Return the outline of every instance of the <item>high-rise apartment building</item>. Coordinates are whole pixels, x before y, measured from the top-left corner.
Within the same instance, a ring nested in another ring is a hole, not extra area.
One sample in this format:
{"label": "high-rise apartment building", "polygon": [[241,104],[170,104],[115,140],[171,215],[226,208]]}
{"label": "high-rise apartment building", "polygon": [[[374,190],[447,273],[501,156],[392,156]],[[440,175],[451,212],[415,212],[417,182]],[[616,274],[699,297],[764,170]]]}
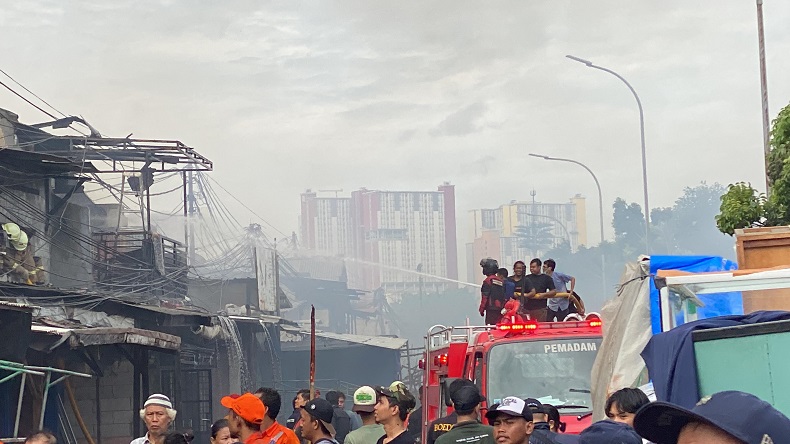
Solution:
{"label": "high-rise apartment building", "polygon": [[333,256],[343,256],[350,255],[352,251],[352,223],[350,218],[351,212],[350,205],[352,200],[347,197],[319,197],[316,192],[309,190],[301,194],[301,214],[300,218],[301,232],[301,243],[303,247],[321,254]]}
{"label": "high-rise apartment building", "polygon": [[567,242],[573,252],[581,245],[587,245],[586,207],[584,197],[576,194],[568,203],[511,202],[494,209],[479,209],[470,211],[470,232],[471,242],[467,243],[467,277],[472,282],[479,280],[480,272],[479,261],[488,256],[497,259],[502,267],[510,268],[516,260],[527,261]]}
{"label": "high-rise apartment building", "polygon": [[[458,273],[456,237],[455,192],[453,184],[445,183],[435,191],[386,191],[362,189],[352,192],[351,198],[329,197],[318,197],[309,192],[302,194],[302,245],[321,252],[320,246],[325,246],[330,254],[347,256],[349,286],[365,290],[415,290],[428,292],[437,291],[447,287],[447,282],[433,277],[457,279]],[[341,208],[348,208],[347,228],[351,241],[333,250],[328,247],[342,244],[336,240],[345,236],[345,228],[341,226]],[[315,201],[341,201],[348,201],[348,206],[338,203],[337,215],[333,216],[330,203],[320,203]]]}

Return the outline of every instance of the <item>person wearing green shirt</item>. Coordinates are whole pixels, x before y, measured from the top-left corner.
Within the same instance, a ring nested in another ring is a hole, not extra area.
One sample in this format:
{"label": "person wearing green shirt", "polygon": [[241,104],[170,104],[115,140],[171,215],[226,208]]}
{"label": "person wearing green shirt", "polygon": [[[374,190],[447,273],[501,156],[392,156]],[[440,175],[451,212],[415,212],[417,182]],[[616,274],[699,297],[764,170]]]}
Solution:
{"label": "person wearing green shirt", "polygon": [[383,426],[376,423],[374,415],[374,410],[378,397],[376,392],[371,386],[363,386],[356,390],[354,394],[352,411],[356,413],[361,417],[363,425],[347,434],[344,440],[343,444],[374,444],[385,434]]}
{"label": "person wearing green shirt", "polygon": [[442,435],[437,439],[435,444],[495,444],[493,427],[483,424],[479,421],[481,404],[486,399],[481,394],[477,386],[471,384],[462,387],[451,394],[451,399],[453,406],[458,418],[456,423],[451,430]]}

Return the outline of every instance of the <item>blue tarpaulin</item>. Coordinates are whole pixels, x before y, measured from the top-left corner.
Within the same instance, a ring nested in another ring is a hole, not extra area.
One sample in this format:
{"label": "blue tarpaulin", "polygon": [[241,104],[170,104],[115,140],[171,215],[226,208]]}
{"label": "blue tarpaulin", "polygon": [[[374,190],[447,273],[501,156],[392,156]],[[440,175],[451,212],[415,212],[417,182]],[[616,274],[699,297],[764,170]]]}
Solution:
{"label": "blue tarpaulin", "polygon": [[[653,277],[658,270],[676,270],[692,272],[732,271],[737,269],[737,263],[718,256],[650,256],[650,273]],[[704,307],[700,307],[697,312],[699,320],[717,316],[743,314],[743,306],[742,297],[740,292],[696,295],[704,303]],[[651,276],[650,291],[650,305],[652,330],[654,334],[661,333],[661,319],[659,293],[655,286],[653,278]]]}

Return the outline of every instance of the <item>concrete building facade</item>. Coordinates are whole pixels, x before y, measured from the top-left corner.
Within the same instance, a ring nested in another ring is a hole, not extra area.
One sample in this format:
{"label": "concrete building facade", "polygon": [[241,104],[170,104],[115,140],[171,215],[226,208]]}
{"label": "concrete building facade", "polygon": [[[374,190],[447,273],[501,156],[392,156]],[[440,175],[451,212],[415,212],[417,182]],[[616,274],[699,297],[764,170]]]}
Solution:
{"label": "concrete building facade", "polygon": [[480,273],[479,261],[483,258],[490,257],[497,259],[501,266],[510,268],[515,261],[521,260],[525,262],[565,243],[574,251],[583,245],[587,245],[586,203],[584,197],[578,194],[565,203],[519,202],[515,200],[494,209],[477,209],[469,211],[469,234],[467,246],[467,279],[478,280]]}
{"label": "concrete building facade", "polygon": [[308,191],[302,194],[301,232],[303,246],[318,253],[347,257],[349,287],[370,291],[380,288],[390,291],[412,290],[441,291],[448,283],[434,277],[457,279],[458,271],[456,237],[455,194],[454,184],[444,183],[435,191],[387,191],[360,189],[351,193],[351,197],[318,197],[315,192]]}
{"label": "concrete building facade", "polygon": [[300,220],[301,242],[303,247],[317,252],[321,254],[342,256],[349,255],[352,251],[351,199],[347,197],[319,197],[315,191],[309,190],[301,194],[301,213]]}

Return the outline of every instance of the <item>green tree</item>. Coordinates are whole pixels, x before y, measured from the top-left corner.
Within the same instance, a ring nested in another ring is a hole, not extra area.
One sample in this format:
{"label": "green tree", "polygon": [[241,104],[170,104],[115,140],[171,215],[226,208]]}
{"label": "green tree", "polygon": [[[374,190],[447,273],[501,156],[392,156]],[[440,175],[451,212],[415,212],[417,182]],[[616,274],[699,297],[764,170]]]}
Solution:
{"label": "green tree", "polygon": [[741,182],[729,185],[727,191],[721,198],[720,212],[716,219],[718,229],[723,233],[733,235],[736,229],[745,228],[753,226],[773,226],[790,224],[790,155],[790,105],[783,108],[773,122],[770,144],[771,149],[767,157],[767,177],[772,191],[767,198],[752,187],[747,183]]}
{"label": "green tree", "polygon": [[518,239],[519,247],[529,250],[533,256],[537,256],[541,253],[550,249],[554,242],[554,238],[551,224],[543,222],[532,222],[527,225],[517,226],[514,234]]}
{"label": "green tree", "polygon": [[613,204],[613,218],[612,225],[614,229],[615,237],[615,242],[620,245],[628,256],[644,252],[645,222],[641,207],[638,203],[632,203],[628,204],[624,199],[618,197]]}

